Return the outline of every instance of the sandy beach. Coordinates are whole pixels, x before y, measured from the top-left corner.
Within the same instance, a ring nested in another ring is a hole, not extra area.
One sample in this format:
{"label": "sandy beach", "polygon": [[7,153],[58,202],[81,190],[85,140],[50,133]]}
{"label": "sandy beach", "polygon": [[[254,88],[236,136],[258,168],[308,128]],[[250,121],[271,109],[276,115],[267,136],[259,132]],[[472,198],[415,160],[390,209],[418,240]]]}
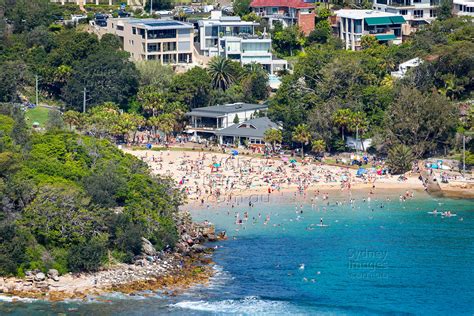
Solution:
{"label": "sandy beach", "polygon": [[237,196],[246,196],[254,194],[269,194],[299,192],[314,192],[323,194],[327,191],[339,190],[341,191],[366,190],[368,194],[383,190],[398,190],[402,192],[408,190],[425,190],[422,182],[418,179],[418,175],[409,175],[406,180],[400,181],[398,176],[386,175],[379,175],[374,172],[370,172],[361,177],[357,175],[357,169],[346,167],[335,166],[317,162],[303,162],[298,158],[294,158],[298,161],[294,164],[280,159],[267,159],[245,156],[211,152],[165,150],[161,151],[124,149],[124,151],[136,156],[148,164],[154,174],[171,177],[177,184],[178,188],[185,192],[188,198],[188,203],[211,203],[231,200]]}

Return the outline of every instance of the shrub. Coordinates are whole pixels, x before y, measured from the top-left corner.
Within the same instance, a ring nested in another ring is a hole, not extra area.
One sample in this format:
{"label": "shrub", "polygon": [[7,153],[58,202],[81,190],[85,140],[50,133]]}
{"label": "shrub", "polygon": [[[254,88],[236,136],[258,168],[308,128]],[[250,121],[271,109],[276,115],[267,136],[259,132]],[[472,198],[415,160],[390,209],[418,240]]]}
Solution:
{"label": "shrub", "polygon": [[98,271],[106,257],[107,251],[105,238],[102,236],[100,237],[94,237],[89,241],[85,241],[79,244],[72,246],[69,252],[68,259],[68,267],[70,271],[77,272],[84,271],[93,272]]}

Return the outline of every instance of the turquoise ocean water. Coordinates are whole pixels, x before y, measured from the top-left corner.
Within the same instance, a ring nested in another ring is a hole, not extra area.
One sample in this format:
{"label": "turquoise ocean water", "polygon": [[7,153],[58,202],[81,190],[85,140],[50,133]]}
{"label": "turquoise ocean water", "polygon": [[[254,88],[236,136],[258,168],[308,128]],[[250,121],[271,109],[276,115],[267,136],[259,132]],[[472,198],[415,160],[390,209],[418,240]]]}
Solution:
{"label": "turquoise ocean water", "polygon": [[[338,193],[327,201],[318,200],[313,205],[309,197],[273,196],[269,199],[254,197],[254,207],[249,207],[247,198],[242,198],[234,208],[226,204],[193,210],[195,220],[209,220],[228,232],[229,240],[211,245],[218,247],[214,254],[216,273],[208,287],[199,286],[175,298],[154,294],[150,297],[112,295],[110,303],[88,302],[47,303],[41,302],[9,302],[4,297],[0,304],[0,314],[27,315],[54,315],[61,313],[72,315],[148,315],[165,314],[188,315],[229,314],[267,314],[274,315],[297,314],[315,315],[322,314],[340,315],[373,314],[473,315],[474,308],[474,200],[436,199],[418,192],[414,199],[401,202],[395,193],[365,201],[360,194],[352,205],[348,202],[349,198]],[[458,216],[447,218],[426,213],[434,209],[451,211]],[[247,210],[250,218],[241,225],[235,225],[235,211],[243,218]],[[336,205],[336,201],[344,201],[344,205]],[[319,226],[322,217],[324,226]],[[264,224],[268,214],[269,220]]]}

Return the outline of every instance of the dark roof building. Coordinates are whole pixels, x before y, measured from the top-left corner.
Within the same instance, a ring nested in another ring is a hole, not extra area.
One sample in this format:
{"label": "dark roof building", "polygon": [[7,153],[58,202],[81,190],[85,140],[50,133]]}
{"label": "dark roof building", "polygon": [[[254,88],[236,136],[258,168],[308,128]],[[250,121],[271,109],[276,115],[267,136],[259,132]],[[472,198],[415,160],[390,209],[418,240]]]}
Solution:
{"label": "dark roof building", "polygon": [[270,129],[280,129],[279,125],[273,122],[267,117],[257,118],[248,120],[241,123],[238,123],[217,131],[215,134],[219,137],[220,143],[235,143],[236,138],[240,141],[246,139],[250,145],[255,144],[264,144],[264,140],[263,142],[265,132]]}

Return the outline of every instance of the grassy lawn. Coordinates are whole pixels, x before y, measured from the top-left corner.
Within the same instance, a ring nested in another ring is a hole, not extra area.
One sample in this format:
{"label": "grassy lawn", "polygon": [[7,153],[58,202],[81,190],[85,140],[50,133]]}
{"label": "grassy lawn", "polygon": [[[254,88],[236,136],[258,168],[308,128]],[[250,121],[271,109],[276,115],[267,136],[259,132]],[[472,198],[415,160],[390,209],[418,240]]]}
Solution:
{"label": "grassy lawn", "polygon": [[25,114],[28,126],[32,126],[33,122],[38,122],[40,125],[40,127],[44,128],[48,117],[49,110],[50,109],[41,107],[37,107],[33,109],[28,109]]}

